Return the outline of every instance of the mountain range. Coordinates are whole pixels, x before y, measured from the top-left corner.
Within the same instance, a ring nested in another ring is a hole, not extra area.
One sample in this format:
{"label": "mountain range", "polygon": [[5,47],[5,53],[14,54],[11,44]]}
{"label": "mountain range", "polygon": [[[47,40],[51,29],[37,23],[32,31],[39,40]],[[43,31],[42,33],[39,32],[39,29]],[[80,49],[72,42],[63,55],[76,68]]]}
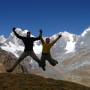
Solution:
{"label": "mountain range", "polygon": [[[90,86],[90,54],[90,27],[88,27],[88,28],[83,31],[85,32],[83,32],[79,35],[72,34],[66,31],[62,32],[60,32],[50,37],[51,39],[51,41],[55,39],[58,35],[58,34],[62,34],[62,36],[56,43],[52,48],[51,50],[51,54],[54,59],[58,60],[59,64],[54,67],[52,66],[47,62],[46,69],[46,71],[44,71],[40,68],[39,68],[37,63],[33,60],[32,59],[31,57],[27,57],[22,63],[21,61],[21,66],[29,73],[40,75],[45,77],[52,78],[59,80],[66,80],[75,82],[88,86]],[[4,35],[0,35],[0,46],[1,50],[8,52],[12,57],[14,54],[15,58],[18,58],[23,51],[24,50],[24,46],[21,40],[16,37],[12,31],[7,39],[6,37],[5,39]],[[34,44],[34,48],[33,48],[37,56],[40,58],[42,50],[42,46],[41,41],[36,41]],[[19,35],[26,36],[26,34],[27,30],[22,31],[22,29],[18,28],[17,27],[16,31]],[[47,37],[43,37],[44,39]],[[33,37],[35,36],[33,35],[32,35]]]}

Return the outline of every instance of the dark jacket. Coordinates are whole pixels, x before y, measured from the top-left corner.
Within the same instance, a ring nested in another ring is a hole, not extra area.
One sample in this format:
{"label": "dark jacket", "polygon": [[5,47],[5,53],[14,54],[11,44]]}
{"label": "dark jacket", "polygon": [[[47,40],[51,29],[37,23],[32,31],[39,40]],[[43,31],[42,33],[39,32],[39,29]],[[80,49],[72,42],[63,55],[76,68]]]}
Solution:
{"label": "dark jacket", "polygon": [[15,30],[13,31],[17,38],[21,39],[23,42],[25,46],[24,52],[25,51],[32,51],[33,49],[33,45],[34,41],[39,40],[40,40],[40,33],[39,36],[35,38],[36,37],[25,37],[21,36],[18,34],[17,34]]}

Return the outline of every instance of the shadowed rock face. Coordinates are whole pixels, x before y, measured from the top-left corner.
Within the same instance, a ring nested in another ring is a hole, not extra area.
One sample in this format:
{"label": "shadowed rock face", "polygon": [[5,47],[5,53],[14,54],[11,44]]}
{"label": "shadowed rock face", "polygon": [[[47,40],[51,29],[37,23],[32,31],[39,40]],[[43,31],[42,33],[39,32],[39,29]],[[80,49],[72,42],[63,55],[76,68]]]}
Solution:
{"label": "shadowed rock face", "polygon": [[[6,69],[11,68],[9,67],[13,67],[12,66],[15,62],[17,59],[14,55],[1,49],[0,50],[0,68],[1,66],[0,71],[1,72],[6,72]],[[19,73],[23,72],[22,67],[23,66],[19,65],[17,67],[13,72]],[[2,67],[4,69],[1,69]]]}

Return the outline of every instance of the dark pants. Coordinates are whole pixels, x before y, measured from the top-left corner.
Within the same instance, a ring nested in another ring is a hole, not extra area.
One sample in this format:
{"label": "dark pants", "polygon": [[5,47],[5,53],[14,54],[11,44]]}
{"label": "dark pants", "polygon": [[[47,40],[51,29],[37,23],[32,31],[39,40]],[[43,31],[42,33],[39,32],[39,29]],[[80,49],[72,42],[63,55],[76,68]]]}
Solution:
{"label": "dark pants", "polygon": [[44,68],[46,65],[45,59],[46,60],[53,66],[54,66],[59,63],[57,62],[59,61],[54,60],[51,56],[50,54],[46,54],[42,53],[41,59],[41,63],[42,61]]}
{"label": "dark pants", "polygon": [[35,51],[26,51],[24,52],[23,52],[19,58],[12,67],[13,68],[9,69],[11,73],[15,68],[16,68],[16,67],[25,57],[30,56],[37,62],[39,63],[40,61],[34,52]]}

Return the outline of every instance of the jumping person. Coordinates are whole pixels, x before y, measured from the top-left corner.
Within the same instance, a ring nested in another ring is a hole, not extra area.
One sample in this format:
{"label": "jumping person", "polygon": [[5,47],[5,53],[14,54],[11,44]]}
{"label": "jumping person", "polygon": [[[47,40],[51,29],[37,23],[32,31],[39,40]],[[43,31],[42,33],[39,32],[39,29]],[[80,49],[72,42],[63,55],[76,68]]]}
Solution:
{"label": "jumping person", "polygon": [[41,35],[40,37],[41,33],[42,35],[41,31],[38,37],[31,37],[31,32],[27,32],[27,37],[20,36],[15,30],[16,29],[14,26],[13,31],[17,38],[21,39],[23,42],[25,47],[24,51],[19,58],[12,67],[13,68],[7,69],[7,72],[12,72],[16,67],[25,57],[30,56],[37,62],[42,69],[43,69],[42,63],[41,63],[39,59],[36,55],[33,50],[33,45],[34,41],[39,40],[40,40]]}
{"label": "jumping person", "polygon": [[[46,40],[45,41],[43,39],[42,36],[41,36],[41,42],[42,42],[42,55],[41,55],[41,61],[43,64],[42,65],[43,65],[43,69],[45,71],[45,66],[46,66],[46,63],[45,60],[48,60],[49,63],[51,64],[52,66],[55,66],[56,64],[58,64],[58,61],[55,60],[52,57],[50,53],[50,50],[51,48],[61,36],[62,37],[62,35],[58,35],[58,37],[55,40],[50,43],[50,38],[46,38]],[[40,33],[42,33],[42,30],[40,30]],[[41,35],[42,35],[42,34]]]}

